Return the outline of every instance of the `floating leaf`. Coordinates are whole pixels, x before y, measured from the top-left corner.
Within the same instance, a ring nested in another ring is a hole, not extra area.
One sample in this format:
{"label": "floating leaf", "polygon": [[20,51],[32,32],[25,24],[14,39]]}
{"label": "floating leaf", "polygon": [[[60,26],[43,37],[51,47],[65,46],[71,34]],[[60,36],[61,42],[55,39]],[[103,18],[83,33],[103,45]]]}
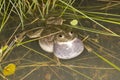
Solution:
{"label": "floating leaf", "polygon": [[6,76],[8,76],[14,74],[16,70],[16,65],[12,63],[8,64],[8,65],[4,67],[3,71],[3,75]]}
{"label": "floating leaf", "polygon": [[69,23],[72,25],[77,25],[78,23],[78,21],[77,20],[73,20]]}

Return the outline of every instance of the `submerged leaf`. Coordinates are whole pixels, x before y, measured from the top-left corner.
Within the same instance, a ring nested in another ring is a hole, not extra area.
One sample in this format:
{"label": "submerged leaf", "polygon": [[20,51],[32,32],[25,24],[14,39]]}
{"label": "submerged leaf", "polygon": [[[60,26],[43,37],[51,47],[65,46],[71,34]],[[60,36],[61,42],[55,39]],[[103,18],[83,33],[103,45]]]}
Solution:
{"label": "submerged leaf", "polygon": [[3,71],[3,75],[6,76],[8,76],[14,74],[16,70],[16,65],[12,63],[8,64],[8,65],[4,67]]}

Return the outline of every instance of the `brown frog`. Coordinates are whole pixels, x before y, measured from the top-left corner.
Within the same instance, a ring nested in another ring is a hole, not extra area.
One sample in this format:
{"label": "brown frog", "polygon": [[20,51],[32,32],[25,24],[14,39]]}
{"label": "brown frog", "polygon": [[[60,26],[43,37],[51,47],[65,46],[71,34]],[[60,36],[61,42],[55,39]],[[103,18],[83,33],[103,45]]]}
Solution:
{"label": "brown frog", "polygon": [[48,22],[49,24],[48,26],[43,28],[39,30],[38,30],[30,35],[27,35],[31,38],[33,38],[40,37],[39,42],[40,47],[45,51],[47,52],[54,53],[55,56],[61,59],[70,59],[76,57],[82,53],[84,49],[84,47],[83,43],[78,37],[76,33],[72,29],[65,26],[62,26],[63,20],[55,19],[55,21],[52,17],[53,21],[50,22],[52,23]]}

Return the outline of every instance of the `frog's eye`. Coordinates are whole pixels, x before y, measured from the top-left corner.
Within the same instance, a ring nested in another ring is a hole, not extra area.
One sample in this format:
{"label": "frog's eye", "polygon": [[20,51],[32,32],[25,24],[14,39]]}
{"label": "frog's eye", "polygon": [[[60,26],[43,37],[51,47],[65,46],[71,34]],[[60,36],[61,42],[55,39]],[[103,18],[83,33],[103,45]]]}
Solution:
{"label": "frog's eye", "polygon": [[58,34],[57,37],[59,39],[63,39],[64,37],[64,35],[62,34]]}
{"label": "frog's eye", "polygon": [[60,38],[64,38],[64,35],[60,34],[57,36]]}
{"label": "frog's eye", "polygon": [[74,33],[73,31],[70,31],[69,34],[70,35],[72,36]]}

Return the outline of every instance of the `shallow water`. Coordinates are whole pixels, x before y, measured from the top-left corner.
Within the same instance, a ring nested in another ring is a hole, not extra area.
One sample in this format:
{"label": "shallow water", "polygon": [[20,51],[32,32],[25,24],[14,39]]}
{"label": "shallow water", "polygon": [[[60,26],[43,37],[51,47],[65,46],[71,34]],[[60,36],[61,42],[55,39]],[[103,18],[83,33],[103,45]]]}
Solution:
{"label": "shallow water", "polygon": [[[61,64],[59,65],[57,61],[54,57],[53,53],[48,53],[44,51],[40,48],[37,39],[36,41],[30,42],[20,46],[17,46],[8,52],[8,55],[2,60],[1,65],[3,67],[10,63],[14,63],[17,65],[17,69],[14,75],[8,76],[8,80],[119,80],[120,76],[120,71],[117,70],[104,61],[102,60],[94,54],[87,51],[87,49],[84,50],[82,54],[75,58],[68,60],[60,60]],[[120,47],[120,38],[116,37],[107,36],[93,33],[88,32],[80,30],[78,30],[80,35],[81,33],[83,36],[87,36],[89,35],[88,39],[87,39],[83,42],[86,47],[87,45],[91,47],[93,51],[97,52],[97,53],[110,61],[119,67],[120,65],[120,58],[119,60],[120,54],[119,55]],[[16,22],[16,19],[12,19],[14,20],[9,20],[2,32],[0,34],[0,44],[3,46],[12,34],[19,22]],[[107,27],[108,25],[110,29],[118,34],[120,34],[120,29],[118,25],[105,24]],[[26,26],[30,28],[39,26],[39,20],[37,23],[28,26]],[[87,27],[91,27],[90,25],[94,25],[94,23],[82,21],[84,22],[82,23],[91,24]],[[23,41],[25,41],[30,40],[27,36]],[[23,30],[19,29],[21,30],[16,33],[19,33]],[[9,43],[13,40],[14,40],[14,36],[13,38]],[[0,80],[2,80],[4,79],[0,77]],[[81,37],[79,38],[83,39],[85,38]],[[29,22],[31,21],[26,21],[26,23]]]}

